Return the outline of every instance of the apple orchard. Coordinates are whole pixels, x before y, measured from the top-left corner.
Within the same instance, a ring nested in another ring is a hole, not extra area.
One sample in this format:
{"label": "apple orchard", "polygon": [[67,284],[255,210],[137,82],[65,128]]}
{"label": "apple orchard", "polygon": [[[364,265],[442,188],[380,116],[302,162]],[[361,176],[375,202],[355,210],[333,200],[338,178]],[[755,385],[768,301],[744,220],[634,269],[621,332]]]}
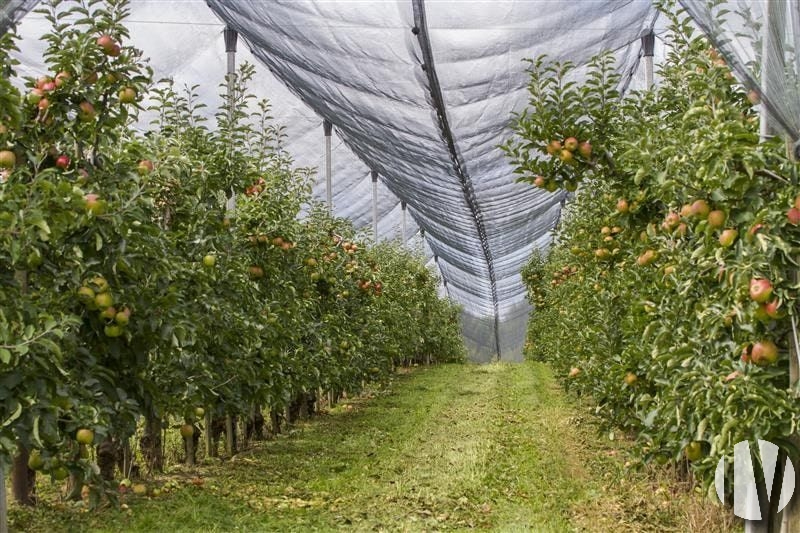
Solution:
{"label": "apple orchard", "polygon": [[[52,22],[45,58],[50,73],[37,79],[21,79],[5,67],[0,78],[0,330],[0,459],[11,472],[13,495],[18,502],[32,505],[37,475],[57,481],[63,496],[95,505],[128,489],[132,475],[144,477],[165,468],[164,439],[183,438],[187,463],[192,464],[199,449],[215,454],[223,434],[227,454],[269,430],[276,432],[324,398],[334,402],[343,392],[356,393],[367,383],[384,380],[399,364],[463,359],[457,307],[437,296],[438,281],[418,256],[397,244],[368,245],[346,220],[329,217],[326,210],[310,203],[310,171],[295,169],[286,154],[274,148],[280,130],[270,122],[269,105],[247,93],[254,67],[244,64],[237,74],[231,106],[220,110],[214,125],[205,124],[191,92],[179,91],[168,82],[154,83],[142,52],[126,44],[126,1],[44,3],[37,12]],[[13,66],[14,34],[6,33],[0,41],[0,62]],[[133,127],[146,105],[157,117],[145,135]]]}

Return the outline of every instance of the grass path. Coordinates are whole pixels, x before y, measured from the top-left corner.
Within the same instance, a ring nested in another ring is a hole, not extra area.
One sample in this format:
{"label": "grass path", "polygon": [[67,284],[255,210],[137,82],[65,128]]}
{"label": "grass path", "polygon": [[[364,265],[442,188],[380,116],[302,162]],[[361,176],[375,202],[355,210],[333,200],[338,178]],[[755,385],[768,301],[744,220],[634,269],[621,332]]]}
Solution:
{"label": "grass path", "polygon": [[[206,482],[201,488],[186,484],[175,492],[155,498],[137,498],[128,500],[129,512],[111,509],[91,514],[53,504],[31,511],[14,510],[12,516],[18,531],[249,531],[418,531],[469,530],[557,532],[570,531],[733,531],[720,510],[698,501],[661,475],[629,471],[624,466],[624,451],[602,441],[555,385],[546,367],[529,363],[517,365],[455,365],[424,369],[397,378],[389,391],[353,401],[295,429],[291,435],[263,443],[230,461],[198,467]],[[182,471],[171,474],[180,480]]]}

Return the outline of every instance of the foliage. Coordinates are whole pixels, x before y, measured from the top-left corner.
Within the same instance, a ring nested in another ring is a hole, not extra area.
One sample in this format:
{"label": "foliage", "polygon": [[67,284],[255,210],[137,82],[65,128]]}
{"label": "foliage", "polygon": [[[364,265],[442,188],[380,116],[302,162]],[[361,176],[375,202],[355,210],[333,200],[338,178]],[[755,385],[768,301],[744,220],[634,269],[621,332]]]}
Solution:
{"label": "foliage", "polygon": [[[791,334],[798,286],[793,274],[800,240],[795,216],[796,165],[787,158],[780,138],[759,143],[757,113],[721,57],[685,23],[675,18],[658,88],[618,98],[613,90],[619,82],[610,55],[598,56],[588,68],[588,81],[580,85],[570,82],[576,68],[540,59],[532,63],[530,107],[516,119],[516,136],[505,148],[522,180],[548,188],[581,186],[568,207],[548,257],[535,256],[523,273],[535,311],[529,329],[528,355],[553,363],[573,391],[591,393],[606,424],[636,433],[640,452],[646,460],[680,461],[689,456],[693,470],[711,493],[716,464],[723,456],[730,468],[735,442],[764,438],[782,446],[794,459],[798,452],[789,441],[798,426],[798,400],[789,386],[788,370],[792,349]],[[593,149],[588,157],[576,156],[568,162],[545,151],[550,142],[567,136],[590,141]],[[770,280],[773,293],[760,301],[750,294],[751,280]],[[760,352],[770,341],[778,345],[779,357],[774,363]],[[685,451],[692,442],[703,451],[699,456]]]}
{"label": "foliage", "polygon": [[[256,102],[246,89],[254,67],[242,65],[233,85],[233,106],[221,109],[213,126],[207,125],[192,90],[180,92],[169,81],[154,85],[141,52],[126,44],[127,0],[51,0],[39,12],[53,24],[45,57],[51,73],[39,79],[15,80],[13,70],[4,71],[0,80],[0,279],[4,288],[0,296],[0,461],[7,463],[14,454],[33,450],[40,469],[59,479],[67,471],[73,476],[73,497],[85,482],[96,505],[104,493],[114,499],[117,483],[103,475],[76,436],[79,429],[91,429],[94,445],[126,443],[144,418],[158,427],[174,416],[196,424],[199,405],[217,415],[249,416],[256,407],[277,412],[305,392],[359,390],[365,382],[386,379],[398,364],[429,356],[438,361],[460,359],[463,350],[452,303],[436,298],[437,281],[418,258],[390,244],[370,248],[346,221],[332,218],[310,201],[310,170],[293,168],[290,158],[277,148],[283,132],[271,122],[268,102]],[[156,120],[144,136],[132,127],[150,89]],[[0,43],[3,65],[14,42],[9,34]],[[14,87],[24,84],[24,96]]]}

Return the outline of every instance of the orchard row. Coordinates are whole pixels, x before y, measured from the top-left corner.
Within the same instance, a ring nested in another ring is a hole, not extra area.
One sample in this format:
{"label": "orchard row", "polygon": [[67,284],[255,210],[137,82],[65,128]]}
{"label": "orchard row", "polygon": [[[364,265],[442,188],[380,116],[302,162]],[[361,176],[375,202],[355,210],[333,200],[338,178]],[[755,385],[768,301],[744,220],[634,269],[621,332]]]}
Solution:
{"label": "orchard row", "polygon": [[[607,55],[594,59],[582,84],[569,83],[575,67],[541,59],[531,63],[531,107],[516,118],[516,138],[505,147],[522,180],[550,190],[578,188],[555,232],[554,244],[548,255],[535,255],[523,273],[535,311],[529,329],[527,353],[551,363],[562,375],[568,389],[591,395],[608,431],[620,429],[635,436],[643,461],[688,464],[711,494],[715,468],[722,457],[730,470],[734,443],[762,438],[778,444],[790,457],[797,458],[796,436],[800,405],[790,385],[790,368],[798,355],[792,333],[798,287],[795,274],[800,247],[797,165],[786,156],[786,149],[779,135],[760,143],[757,98],[737,84],[722,57],[685,23],[674,18],[666,60],[661,69],[661,81],[656,89],[620,96],[613,58]],[[592,144],[580,157],[564,156],[569,138]]]}
{"label": "orchard row", "polygon": [[[246,92],[254,68],[244,65],[236,77],[232,107],[221,110],[213,127],[207,127],[192,93],[181,93],[168,83],[154,84],[142,53],[126,44],[126,0],[86,4],[72,0],[48,3],[39,11],[53,24],[44,58],[51,73],[36,79],[19,80],[4,69],[0,82],[0,271],[0,458],[6,465],[14,458],[13,487],[18,500],[30,503],[32,470],[42,470],[58,480],[70,476],[71,497],[79,497],[83,486],[94,502],[115,494],[115,458],[130,447],[130,437],[140,429],[143,471],[163,467],[162,429],[177,418],[184,439],[195,441],[200,424],[207,431],[236,416],[244,424],[263,412],[279,413],[315,398],[318,391],[357,392],[367,382],[384,379],[400,364],[426,360],[456,360],[463,357],[456,307],[437,297],[438,281],[418,256],[393,243],[368,246],[349,224],[310,202],[311,171],[294,169],[288,157],[274,147],[282,132],[269,121],[269,107]],[[133,126],[148,94],[157,118],[144,136]],[[14,39],[9,33],[0,42],[1,63],[10,65]]]}

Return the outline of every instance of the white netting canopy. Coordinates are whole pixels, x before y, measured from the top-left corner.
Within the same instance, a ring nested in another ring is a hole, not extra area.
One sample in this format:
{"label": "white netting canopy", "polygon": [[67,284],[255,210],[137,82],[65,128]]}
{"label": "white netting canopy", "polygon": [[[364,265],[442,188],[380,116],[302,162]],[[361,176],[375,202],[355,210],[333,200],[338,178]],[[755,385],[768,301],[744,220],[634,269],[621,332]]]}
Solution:
{"label": "white netting canopy", "polygon": [[[638,71],[645,35],[660,31],[658,12],[651,0],[487,0],[481,1],[427,0],[364,1],[348,0],[133,0],[128,22],[132,42],[149,56],[157,78],[170,76],[180,85],[199,85],[198,96],[213,109],[221,102],[218,85],[226,73],[226,47],[222,32],[227,26],[239,34],[236,62],[249,61],[259,66],[252,91],[271,100],[276,121],[285,127],[284,147],[299,165],[320,168],[314,197],[325,200],[323,119],[333,124],[333,201],[337,215],[352,219],[358,227],[372,227],[372,174],[378,173],[378,239],[400,239],[436,258],[448,296],[464,306],[464,331],[474,359],[519,359],[529,310],[519,272],[534,249],[547,247],[565,196],[517,183],[499,146],[509,137],[512,112],[524,109],[528,96],[524,59],[547,53],[550,58],[583,64],[600,51],[614,50],[623,73],[623,88],[643,86],[642,74]],[[752,86],[759,86],[762,75],[756,64],[763,43],[742,38],[743,28],[758,36],[769,12],[760,0],[718,1],[683,0],[682,4],[721,49],[738,74]],[[781,45],[769,48],[774,72],[767,97],[768,108],[794,138],[800,130],[796,81],[787,82],[780,75],[800,33],[800,1],[781,0],[767,25]],[[19,20],[21,75],[38,75],[44,44],[36,40],[47,28],[47,21],[30,11],[36,0],[7,0],[0,10],[0,32]],[[406,235],[401,235],[402,203],[408,204]],[[717,16],[725,6],[734,13],[727,22]]]}

